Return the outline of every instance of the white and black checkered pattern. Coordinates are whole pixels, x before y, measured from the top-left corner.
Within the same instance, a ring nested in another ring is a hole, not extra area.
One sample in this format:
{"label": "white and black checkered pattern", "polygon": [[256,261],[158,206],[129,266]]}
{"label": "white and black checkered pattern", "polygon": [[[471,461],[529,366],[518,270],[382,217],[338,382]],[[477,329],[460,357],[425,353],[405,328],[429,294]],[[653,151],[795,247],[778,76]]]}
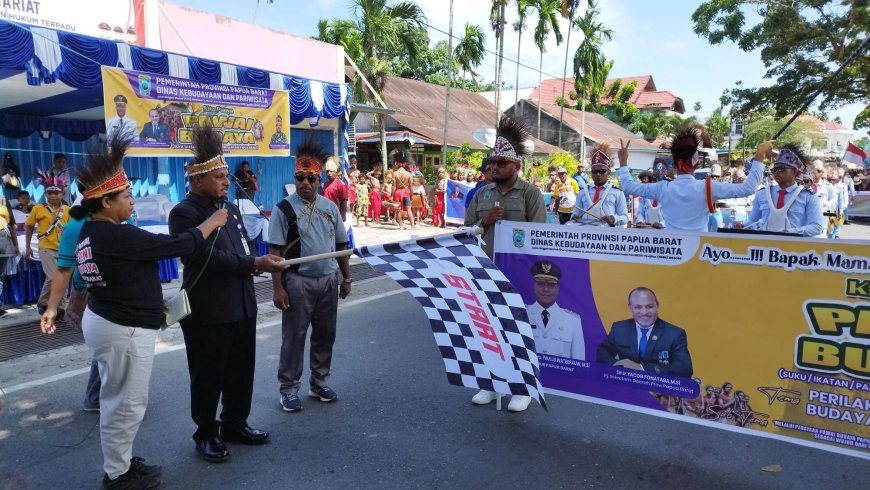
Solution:
{"label": "white and black checkered pattern", "polygon": [[[507,394],[532,396],[546,409],[533,334],[522,298],[505,276],[482,251],[474,239],[466,234],[456,234],[361,248],[355,251],[372,266],[388,275],[409,291],[424,308],[445,364],[448,380],[451,384],[487,390]],[[469,273],[473,284],[469,284],[487,311],[492,325],[504,346],[510,346],[510,351],[503,349],[505,356],[513,363],[513,371],[504,379],[493,373],[486,363],[484,353],[470,345],[478,345],[477,340],[469,344],[466,339],[476,339],[475,328],[467,313],[456,300],[445,294],[453,286],[447,285],[442,277],[443,266],[438,265],[439,260],[464,269]]]}

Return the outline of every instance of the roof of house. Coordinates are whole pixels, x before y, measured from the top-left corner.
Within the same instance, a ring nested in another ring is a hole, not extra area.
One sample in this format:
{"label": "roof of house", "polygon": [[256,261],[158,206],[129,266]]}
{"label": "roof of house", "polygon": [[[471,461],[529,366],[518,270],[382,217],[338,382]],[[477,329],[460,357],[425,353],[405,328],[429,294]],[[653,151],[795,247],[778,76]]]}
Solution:
{"label": "roof of house", "polygon": [[[586,137],[598,143],[607,143],[611,148],[618,149],[621,140],[631,140],[631,148],[643,150],[657,150],[658,147],[648,142],[598,113],[586,112],[585,123],[585,133]],[[581,119],[583,113],[578,110],[565,108],[563,112],[563,123],[579,132],[583,126]],[[541,110],[557,120],[562,108],[554,104],[541,104]],[[530,104],[537,106],[535,102],[529,101]]]}
{"label": "roof of house", "polygon": [[[446,87],[416,80],[394,77],[389,77],[382,95],[389,107],[406,111],[390,115],[399,125],[440,144],[443,140],[444,122],[444,110],[446,102]],[[447,144],[453,147],[460,147],[467,141],[473,149],[484,150],[488,148],[474,139],[472,133],[475,129],[495,127],[496,121],[496,109],[493,103],[476,93],[452,88],[450,94],[451,98]],[[549,153],[559,151],[557,147],[533,138],[536,153]]]}
{"label": "roof of house", "polygon": [[[628,101],[640,109],[653,109],[657,108],[673,110],[677,112],[685,112],[685,107],[681,98],[668,91],[658,91],[651,75],[634,76],[610,78],[606,80],[605,86],[612,84],[617,79],[621,81],[622,87],[636,81],[636,87]],[[562,96],[564,86],[565,98],[568,98],[568,93],[575,90],[574,78],[543,80],[540,87],[536,88],[527,98],[533,101],[540,100],[543,105],[556,104],[557,98]],[[606,104],[611,100],[606,97],[601,97],[601,103]]]}

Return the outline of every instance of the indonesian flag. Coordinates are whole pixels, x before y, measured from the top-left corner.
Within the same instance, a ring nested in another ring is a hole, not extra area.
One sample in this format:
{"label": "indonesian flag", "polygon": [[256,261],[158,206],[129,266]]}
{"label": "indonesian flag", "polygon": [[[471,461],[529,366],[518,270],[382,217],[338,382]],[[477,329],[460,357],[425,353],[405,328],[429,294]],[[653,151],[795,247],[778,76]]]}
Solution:
{"label": "indonesian flag", "polygon": [[843,157],[843,163],[851,163],[857,166],[863,166],[864,162],[867,157],[866,152],[850,142],[847,147],[845,153]]}

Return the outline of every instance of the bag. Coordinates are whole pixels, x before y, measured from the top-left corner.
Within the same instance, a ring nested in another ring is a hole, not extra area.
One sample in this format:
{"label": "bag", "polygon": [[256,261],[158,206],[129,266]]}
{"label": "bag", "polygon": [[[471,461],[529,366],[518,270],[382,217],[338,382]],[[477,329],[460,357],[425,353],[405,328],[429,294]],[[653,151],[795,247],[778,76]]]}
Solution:
{"label": "bag", "polygon": [[11,257],[15,256],[16,252],[12,237],[9,232],[5,227],[4,229],[0,230],[0,256],[6,256]]}
{"label": "bag", "polygon": [[172,325],[189,316],[192,312],[186,290],[181,289],[178,293],[165,302],[165,318],[164,323],[161,328],[163,330]]}

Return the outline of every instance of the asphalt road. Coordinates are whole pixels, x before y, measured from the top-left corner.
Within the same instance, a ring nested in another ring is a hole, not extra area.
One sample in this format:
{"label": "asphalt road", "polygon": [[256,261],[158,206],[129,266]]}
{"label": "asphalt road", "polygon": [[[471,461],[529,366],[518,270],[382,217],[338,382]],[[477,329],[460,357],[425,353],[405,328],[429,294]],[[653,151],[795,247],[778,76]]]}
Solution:
{"label": "asphalt road", "polygon": [[[331,384],[339,394],[338,402],[327,405],[305,397],[303,412],[289,414],[280,410],[275,370],[280,342],[280,326],[267,326],[258,331],[258,360],[251,426],[271,431],[272,443],[259,447],[231,445],[230,462],[210,465],[197,457],[190,436],[194,428],[188,414],[188,378],[183,348],[156,355],[148,411],[136,441],[134,453],[163,466],[164,488],[478,488],[482,487],[533,488],[865,488],[870,476],[868,461],[777,441],[698,426],[549,395],[549,414],[536,405],[520,415],[469,404],[474,390],[448,385],[425,315],[411,296],[404,292],[342,307]],[[0,489],[97,488],[102,476],[97,415],[80,411],[86,374],[10,393],[6,413],[0,416]],[[780,473],[762,472],[762,466],[781,464]]]}

